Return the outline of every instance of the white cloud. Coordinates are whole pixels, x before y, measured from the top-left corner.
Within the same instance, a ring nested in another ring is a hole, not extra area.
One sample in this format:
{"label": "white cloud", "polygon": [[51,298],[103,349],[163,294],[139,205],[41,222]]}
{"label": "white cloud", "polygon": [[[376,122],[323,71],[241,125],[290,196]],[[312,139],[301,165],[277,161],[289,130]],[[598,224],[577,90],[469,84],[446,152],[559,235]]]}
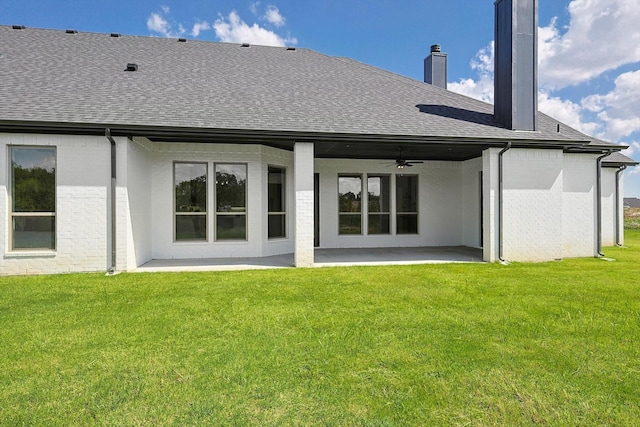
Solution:
{"label": "white cloud", "polygon": [[192,30],[190,34],[194,37],[198,37],[202,31],[204,31],[212,29],[211,25],[207,22],[205,21],[199,21],[201,22],[197,22],[193,25]]}
{"label": "white cloud", "polygon": [[493,73],[494,67],[494,42],[492,41],[489,45],[479,51],[471,61],[470,66],[478,75],[478,80],[468,79],[462,79],[458,82],[448,83],[448,89],[458,93],[490,103],[493,103],[494,93],[494,77]]}
{"label": "white cloud", "polygon": [[581,105],[575,103],[570,100],[564,100],[558,97],[551,96],[548,92],[539,92],[538,101],[538,106],[540,111],[588,135],[596,135],[602,130],[602,125],[596,122],[586,121],[583,117],[583,113]]}
{"label": "white cloud", "polygon": [[186,31],[182,25],[179,23],[176,30],[173,29],[173,26],[165,17],[170,11],[169,7],[165,6],[161,6],[163,13],[151,13],[147,20],[147,28],[151,31],[158,33],[166,37],[178,37],[183,35]]}
{"label": "white cloud", "polygon": [[242,20],[236,11],[232,11],[227,17],[220,16],[212,25],[218,39],[224,42],[244,43],[245,42],[258,45],[279,46],[292,45],[297,44],[297,39],[293,38],[284,38],[274,32],[261,27],[255,23],[251,26]]}
{"label": "white cloud", "polygon": [[168,32],[169,23],[158,13],[151,13],[147,20],[147,28],[152,31],[164,34]]}
{"label": "white cloud", "polygon": [[620,74],[615,81],[615,89],[604,95],[595,94],[584,98],[581,103],[585,109],[598,114],[598,118],[606,124],[607,129],[606,133],[607,137],[613,140],[628,136],[635,132],[640,132],[640,117],[637,115],[640,110],[640,70]]}
{"label": "white cloud", "polygon": [[539,35],[539,66],[541,83],[551,88],[561,88],[585,82],[597,77],[607,71],[613,70],[623,65],[640,61],[640,8],[637,0],[572,0],[568,7],[570,22],[565,32],[561,34],[555,19],[546,27],[540,28]]}
{"label": "white cloud", "polygon": [[257,14],[258,12],[258,7],[260,4],[260,2],[258,1],[254,2],[252,2],[249,7],[250,11],[254,14]]}
{"label": "white cloud", "polygon": [[282,27],[285,23],[285,19],[280,13],[278,8],[270,4],[267,8],[264,18],[270,23],[278,27]]}
{"label": "white cloud", "polygon": [[[640,61],[640,9],[637,5],[637,0],[574,0],[569,4],[570,22],[562,34],[557,25],[557,19],[553,19],[548,26],[539,28],[538,42],[540,92],[538,102],[541,111],[587,134],[611,141],[618,141],[622,138],[629,137],[640,131],[640,118],[637,113],[640,109],[640,71],[633,71],[620,74],[615,80],[615,88],[606,94],[594,94],[571,100],[561,98],[553,93],[558,89],[572,85],[578,85],[595,78],[624,64],[630,64]],[[478,51],[470,65],[477,75],[476,79],[464,79],[448,85],[451,90],[488,102],[493,102],[493,69],[494,53],[492,44]],[[640,157],[640,152],[636,151],[632,153]]]}

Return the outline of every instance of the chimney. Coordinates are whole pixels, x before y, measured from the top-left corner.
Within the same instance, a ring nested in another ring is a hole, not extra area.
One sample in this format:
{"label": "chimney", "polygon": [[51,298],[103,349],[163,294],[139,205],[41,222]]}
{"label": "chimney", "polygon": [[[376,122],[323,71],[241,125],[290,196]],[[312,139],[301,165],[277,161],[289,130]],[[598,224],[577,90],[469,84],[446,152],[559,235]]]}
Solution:
{"label": "chimney", "polygon": [[431,52],[429,56],[424,59],[424,82],[447,89],[447,54],[441,52],[441,46],[436,44],[431,46]]}
{"label": "chimney", "polygon": [[494,113],[497,121],[511,130],[532,131],[537,130],[537,115],[538,107],[537,96],[538,88],[537,75],[538,71],[537,56],[538,0],[495,0],[495,26]]}

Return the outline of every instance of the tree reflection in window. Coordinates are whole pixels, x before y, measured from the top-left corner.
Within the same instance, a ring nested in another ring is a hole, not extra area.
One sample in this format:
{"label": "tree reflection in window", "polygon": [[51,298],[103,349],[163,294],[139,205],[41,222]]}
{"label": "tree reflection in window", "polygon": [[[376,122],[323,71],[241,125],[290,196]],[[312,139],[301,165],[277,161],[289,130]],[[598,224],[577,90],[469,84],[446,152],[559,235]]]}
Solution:
{"label": "tree reflection in window", "polygon": [[215,164],[216,178],[216,240],[245,240],[247,237],[246,222],[247,176],[247,164]]}
{"label": "tree reflection in window", "polygon": [[207,163],[181,163],[175,162],[174,167],[175,207],[175,240],[207,240]]}
{"label": "tree reflection in window", "polygon": [[11,220],[12,250],[56,249],[55,227],[56,203],[56,147],[11,147]]}
{"label": "tree reflection in window", "polygon": [[346,176],[348,175],[342,175],[338,177],[339,229],[339,234],[344,235],[362,234],[362,177],[358,175]]}

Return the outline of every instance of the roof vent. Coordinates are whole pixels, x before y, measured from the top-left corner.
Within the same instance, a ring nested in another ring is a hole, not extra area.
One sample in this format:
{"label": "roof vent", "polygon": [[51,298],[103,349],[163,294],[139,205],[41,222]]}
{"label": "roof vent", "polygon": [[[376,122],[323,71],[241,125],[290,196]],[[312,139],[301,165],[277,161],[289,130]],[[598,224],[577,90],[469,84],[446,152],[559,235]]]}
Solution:
{"label": "roof vent", "polygon": [[116,38],[121,37],[121,34],[119,33],[111,33],[110,36]]}
{"label": "roof vent", "polygon": [[178,42],[185,42],[187,41],[186,38],[178,38]]}
{"label": "roof vent", "polygon": [[248,43],[242,43],[241,47],[250,47],[250,44]]}
{"label": "roof vent", "polygon": [[294,47],[287,47],[287,49],[285,50],[290,51],[296,51],[296,48]]}
{"label": "roof vent", "polygon": [[12,29],[16,30],[20,30],[25,29],[25,26],[23,25],[14,25],[13,24]]}
{"label": "roof vent", "polygon": [[68,29],[64,32],[66,32],[66,34],[77,34],[78,32],[77,30],[73,29]]}
{"label": "roof vent", "polygon": [[431,45],[430,51],[432,52],[430,53],[440,53],[441,51],[441,46],[438,44],[433,44],[435,45]]}
{"label": "roof vent", "polygon": [[129,71],[133,72],[138,70],[138,65],[134,63],[128,63],[125,70],[123,71]]}

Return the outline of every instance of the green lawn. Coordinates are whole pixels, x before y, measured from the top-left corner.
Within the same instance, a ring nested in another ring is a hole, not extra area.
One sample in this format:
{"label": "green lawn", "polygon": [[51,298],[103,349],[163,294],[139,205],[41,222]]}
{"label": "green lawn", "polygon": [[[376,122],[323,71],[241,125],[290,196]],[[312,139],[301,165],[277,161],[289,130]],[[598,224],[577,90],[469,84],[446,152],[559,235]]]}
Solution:
{"label": "green lawn", "polygon": [[627,248],[605,248],[613,262],[591,258],[534,264],[472,264],[339,268],[173,274],[70,275],[0,278],[0,425],[233,425],[422,426],[441,425],[640,425],[640,230],[627,231]]}

